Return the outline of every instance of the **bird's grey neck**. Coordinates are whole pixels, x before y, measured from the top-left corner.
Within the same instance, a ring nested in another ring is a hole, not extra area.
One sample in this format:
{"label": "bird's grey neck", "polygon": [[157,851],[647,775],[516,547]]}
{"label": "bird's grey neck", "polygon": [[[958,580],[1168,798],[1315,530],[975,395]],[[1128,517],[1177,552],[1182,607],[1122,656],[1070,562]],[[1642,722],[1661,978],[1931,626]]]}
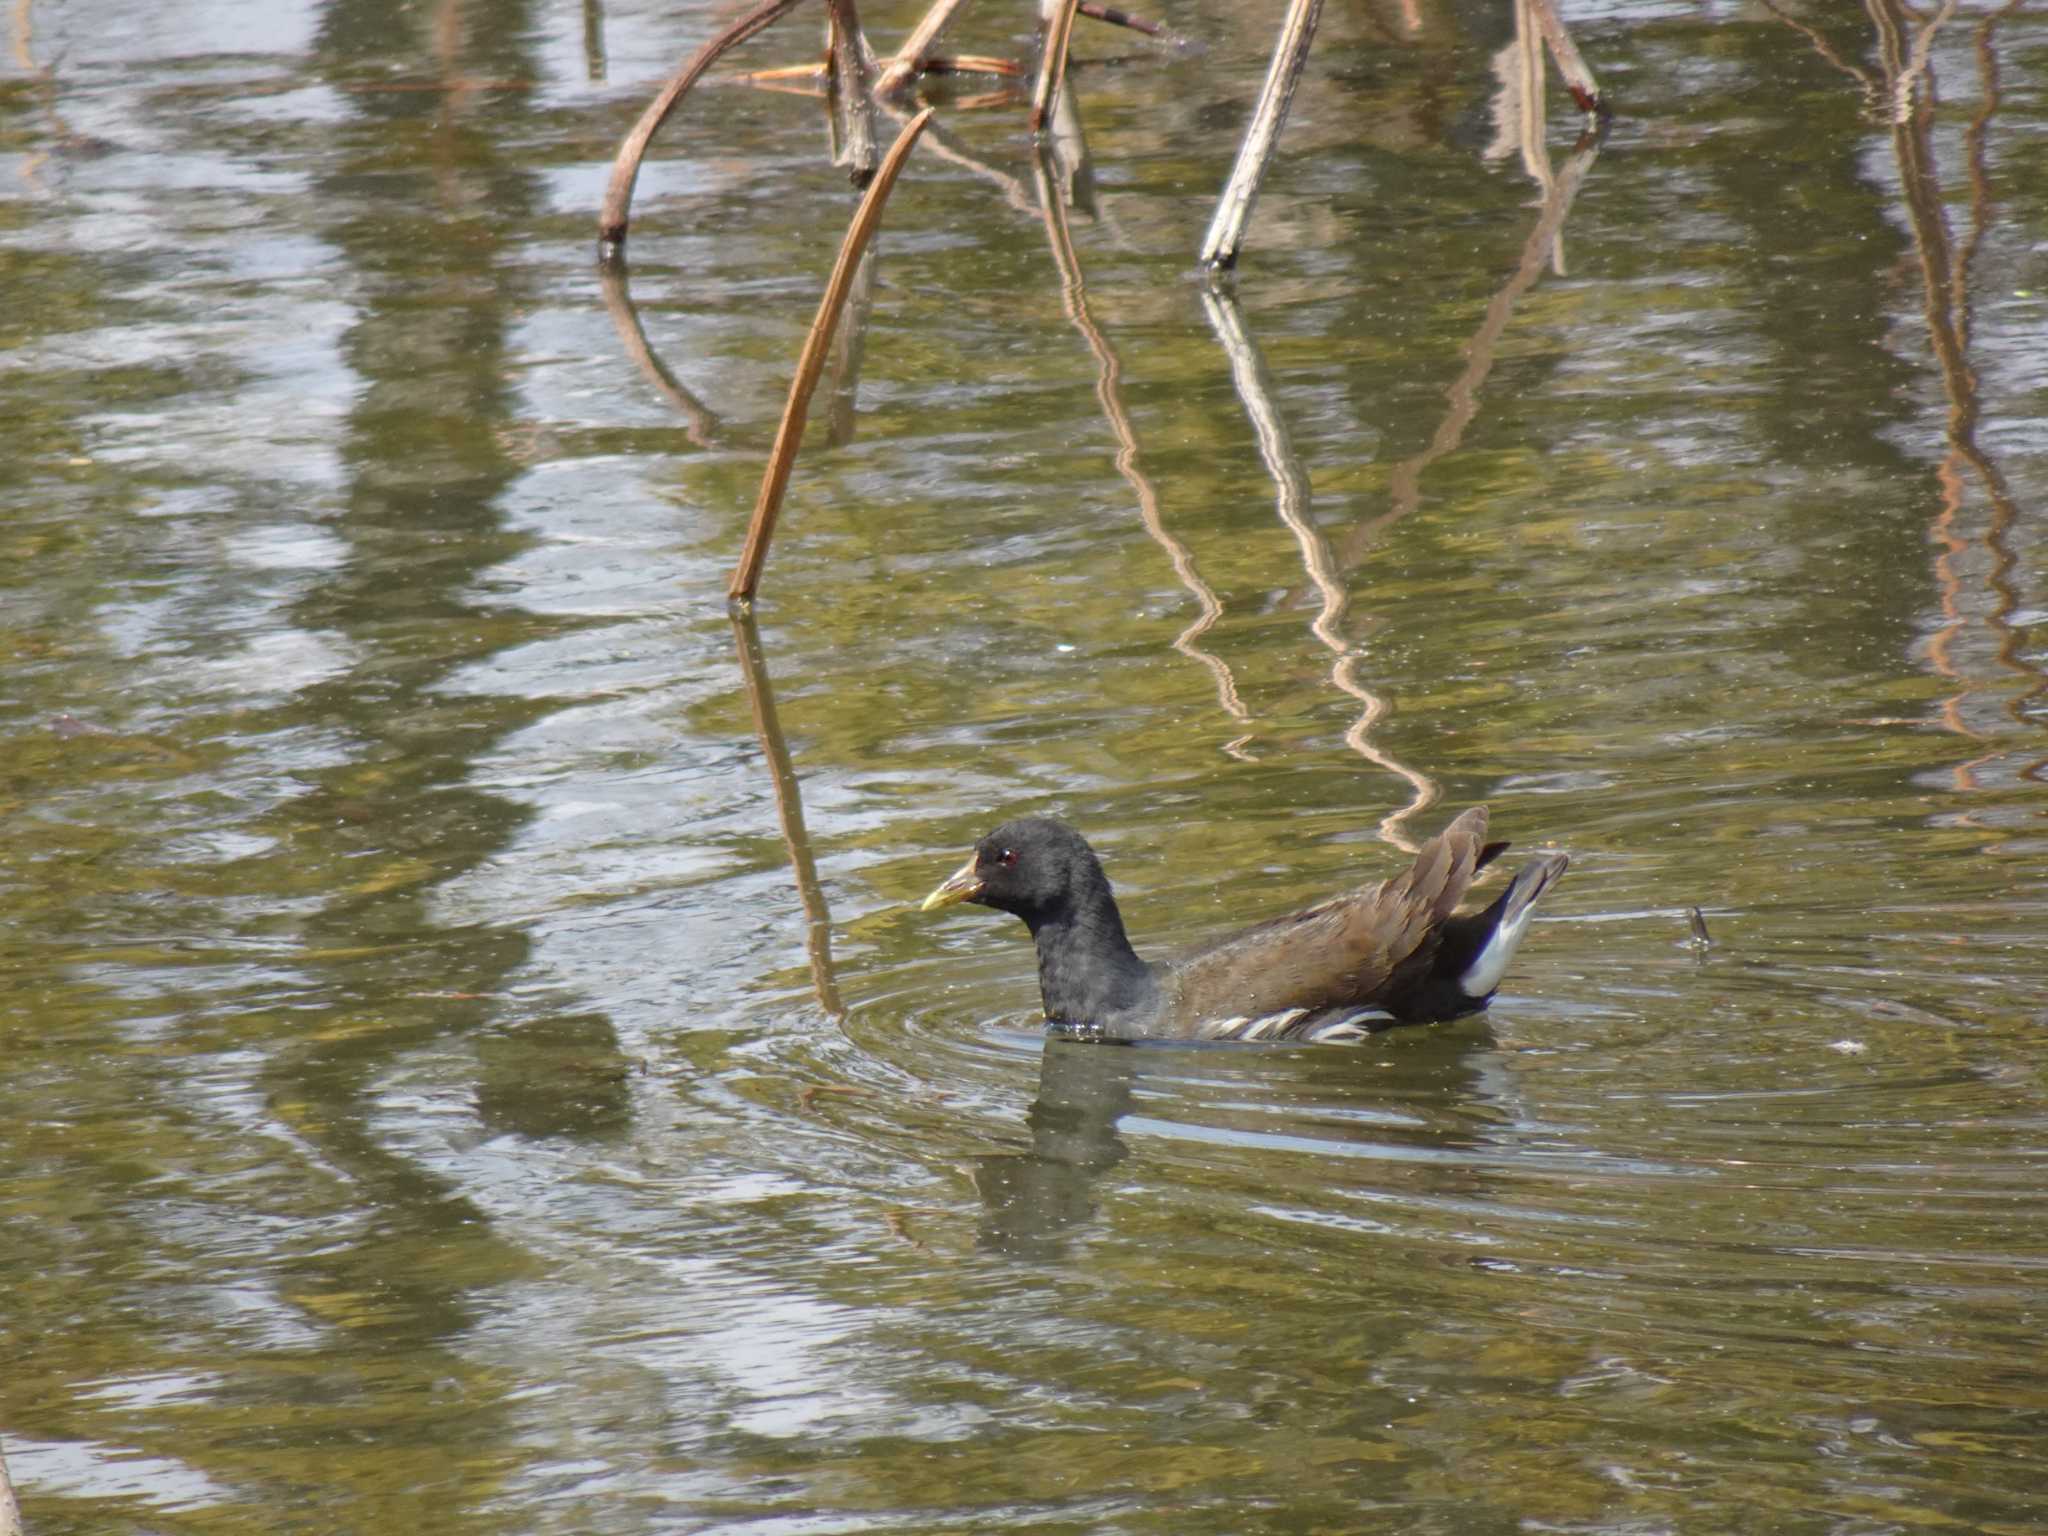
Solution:
{"label": "bird's grey neck", "polygon": [[1042,1002],[1048,1021],[1067,1023],[1100,1023],[1150,1002],[1156,988],[1151,968],[1131,947],[1118,911],[1105,893],[1102,899],[1078,902],[1064,915],[1030,923],[1038,956]]}

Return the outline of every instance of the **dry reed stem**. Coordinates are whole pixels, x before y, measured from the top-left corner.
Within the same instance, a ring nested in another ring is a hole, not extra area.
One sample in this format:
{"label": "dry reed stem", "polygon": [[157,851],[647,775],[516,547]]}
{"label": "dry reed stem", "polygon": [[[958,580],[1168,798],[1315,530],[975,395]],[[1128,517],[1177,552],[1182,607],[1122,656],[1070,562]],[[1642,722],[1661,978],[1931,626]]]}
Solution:
{"label": "dry reed stem", "polygon": [[982,74],[1006,78],[1022,78],[1027,72],[1026,68],[1015,61],[995,56],[964,54],[955,56],[940,56],[923,60],[921,67],[927,72],[935,74]]}
{"label": "dry reed stem", "polygon": [[727,51],[761,32],[797,5],[802,0],[766,0],[705,43],[671,79],[647,107],[618,150],[603,202],[599,225],[600,258],[615,261],[622,255],[628,227],[630,203],[641,162],[652,138],[680,100],[712,64]]}
{"label": "dry reed stem", "polygon": [[1046,33],[1041,68],[1030,117],[1030,127],[1034,134],[1042,131],[1049,117],[1054,98],[1063,84],[1077,0],[1061,0],[1051,15]]}
{"label": "dry reed stem", "polygon": [[1291,0],[1258,102],[1201,249],[1199,264],[1209,269],[1229,269],[1235,266],[1247,222],[1264,174],[1270,162],[1313,40],[1322,0]]}
{"label": "dry reed stem", "polygon": [[1597,84],[1578,51],[1553,0],[1530,0],[1530,5],[1543,37],[1557,64],[1565,85],[1581,110],[1591,116],[1603,115],[1605,108]]}
{"label": "dry reed stem", "polygon": [[855,0],[826,0],[830,20],[829,33],[836,117],[840,127],[841,147],[834,163],[846,165],[854,186],[865,188],[873,176],[878,157],[873,100],[869,86],[872,55],[861,29]]}
{"label": "dry reed stem", "polygon": [[923,65],[923,61],[946,26],[950,23],[962,0],[936,0],[906,39],[883,72],[876,86],[877,94],[885,97],[904,86]]}
{"label": "dry reed stem", "polygon": [[[1022,78],[1028,71],[1015,61],[992,56],[963,54],[922,56],[915,61],[914,72],[941,76],[986,75],[1001,78]],[[820,85],[830,79],[831,70],[827,63],[815,63],[777,67],[742,73],[728,78],[742,83],[772,87],[798,82]],[[957,109],[963,104],[956,100],[952,105]],[[807,94],[819,94],[815,89]],[[884,94],[878,89],[877,98]]]}
{"label": "dry reed stem", "polygon": [[733,78],[749,83],[795,81],[821,82],[830,79],[831,69],[829,63],[821,61],[805,64],[778,66],[752,71],[743,72]]}
{"label": "dry reed stem", "polygon": [[740,557],[728,585],[728,601],[747,606],[753,602],[803,432],[811,400],[862,255],[879,224],[890,191],[905,161],[935,110],[927,107],[903,127],[868,187],[848,229],[803,348]]}
{"label": "dry reed stem", "polygon": [[1142,18],[1117,8],[1084,0],[1077,4],[1078,13],[1100,22],[1129,29],[1150,37],[1167,37],[1177,42],[1161,23]]}
{"label": "dry reed stem", "polygon": [[[1036,219],[1037,211],[1020,180],[962,151],[949,143],[944,126],[934,126],[927,135],[931,142],[924,146],[925,153],[956,165],[989,182],[999,190],[1008,206],[1028,217]],[[955,113],[985,102],[1016,105],[1015,93],[996,92],[982,96],[957,99],[951,105]],[[884,100],[881,108],[900,124],[908,119],[908,113]]]}

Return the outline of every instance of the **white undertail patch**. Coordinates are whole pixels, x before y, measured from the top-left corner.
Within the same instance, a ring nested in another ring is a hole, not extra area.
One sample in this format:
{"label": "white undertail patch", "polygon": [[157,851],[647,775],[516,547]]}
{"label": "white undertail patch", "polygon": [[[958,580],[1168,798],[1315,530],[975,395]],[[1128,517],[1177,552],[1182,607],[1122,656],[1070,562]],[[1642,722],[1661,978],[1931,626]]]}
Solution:
{"label": "white undertail patch", "polygon": [[1531,920],[1536,902],[1566,866],[1561,854],[1527,866],[1513,879],[1501,920],[1483,948],[1459,978],[1460,989],[1469,997],[1482,998],[1491,994],[1501,982]]}

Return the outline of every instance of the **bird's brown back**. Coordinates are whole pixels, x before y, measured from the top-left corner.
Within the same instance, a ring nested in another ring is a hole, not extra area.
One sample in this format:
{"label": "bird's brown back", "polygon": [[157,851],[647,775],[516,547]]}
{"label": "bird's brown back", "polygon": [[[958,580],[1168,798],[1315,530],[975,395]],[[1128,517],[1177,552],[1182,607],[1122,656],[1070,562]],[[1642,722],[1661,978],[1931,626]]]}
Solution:
{"label": "bird's brown back", "polygon": [[1421,848],[1407,872],[1297,913],[1263,923],[1198,950],[1168,967],[1160,978],[1160,1009],[1147,1032],[1178,1033],[1226,1016],[1252,1018],[1292,1010],[1375,1004],[1427,970],[1435,953],[1440,925],[1456,911],[1486,853],[1487,808],[1469,808]]}

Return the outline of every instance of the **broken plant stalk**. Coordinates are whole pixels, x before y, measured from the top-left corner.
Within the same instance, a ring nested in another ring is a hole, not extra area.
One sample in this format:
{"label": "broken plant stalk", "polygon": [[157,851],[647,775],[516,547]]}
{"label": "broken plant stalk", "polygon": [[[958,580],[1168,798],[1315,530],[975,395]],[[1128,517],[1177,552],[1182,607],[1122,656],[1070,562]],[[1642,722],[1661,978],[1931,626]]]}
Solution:
{"label": "broken plant stalk", "polygon": [[909,82],[912,76],[924,66],[924,61],[962,0],[936,0],[907,38],[884,70],[876,86],[877,95],[885,97]]}
{"label": "broken plant stalk", "polygon": [[1249,215],[1283,127],[1312,42],[1322,0],[1291,0],[1261,94],[1198,258],[1204,268],[1226,270],[1235,267]]}
{"label": "broken plant stalk", "polygon": [[1606,107],[1595,80],[1576,47],[1553,0],[1530,0],[1530,6],[1542,36],[1556,62],[1564,83],[1581,111],[1594,118],[1605,116]]}
{"label": "broken plant stalk", "polygon": [[1030,117],[1030,128],[1034,134],[1042,132],[1049,118],[1054,98],[1063,85],[1073,24],[1078,0],[1059,0],[1048,16],[1041,68]]}
{"label": "broken plant stalk", "polygon": [[834,162],[846,166],[854,186],[865,189],[874,174],[877,157],[874,102],[870,89],[872,56],[859,23],[856,0],[825,0],[830,20],[829,31],[833,98],[840,146]]}

